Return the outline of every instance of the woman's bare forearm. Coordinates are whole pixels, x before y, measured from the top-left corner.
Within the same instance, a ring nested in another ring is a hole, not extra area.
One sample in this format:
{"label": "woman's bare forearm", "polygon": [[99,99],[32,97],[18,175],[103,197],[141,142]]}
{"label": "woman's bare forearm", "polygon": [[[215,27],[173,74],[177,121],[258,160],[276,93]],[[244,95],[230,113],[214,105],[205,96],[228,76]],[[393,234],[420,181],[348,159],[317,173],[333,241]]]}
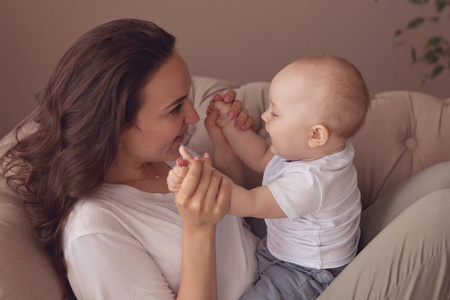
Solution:
{"label": "woman's bare forearm", "polygon": [[216,254],[215,237],[216,227],[213,226],[199,230],[198,228],[188,228],[188,226],[183,226],[182,233],[182,258],[181,275],[179,291],[177,298],[179,300],[213,300],[217,299],[216,259]]}

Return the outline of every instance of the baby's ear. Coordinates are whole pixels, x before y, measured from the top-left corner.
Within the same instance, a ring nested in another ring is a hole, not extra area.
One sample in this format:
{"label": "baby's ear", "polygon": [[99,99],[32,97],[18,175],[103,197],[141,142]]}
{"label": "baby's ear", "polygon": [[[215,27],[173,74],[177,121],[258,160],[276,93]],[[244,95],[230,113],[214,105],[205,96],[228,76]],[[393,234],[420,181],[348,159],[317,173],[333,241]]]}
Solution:
{"label": "baby's ear", "polygon": [[321,124],[318,124],[311,127],[310,136],[308,141],[308,145],[312,148],[314,148],[322,146],[328,141],[329,135],[329,131],[327,127]]}

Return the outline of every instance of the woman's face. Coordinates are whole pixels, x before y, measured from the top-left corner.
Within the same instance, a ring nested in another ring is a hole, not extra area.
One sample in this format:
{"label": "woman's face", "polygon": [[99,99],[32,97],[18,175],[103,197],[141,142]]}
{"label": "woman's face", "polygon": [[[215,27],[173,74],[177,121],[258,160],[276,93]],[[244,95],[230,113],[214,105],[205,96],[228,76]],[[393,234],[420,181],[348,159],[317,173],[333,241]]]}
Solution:
{"label": "woman's face", "polygon": [[143,101],[142,106],[137,115],[136,122],[132,127],[122,134],[121,139],[122,146],[119,150],[119,157],[129,162],[137,165],[149,162],[169,161],[174,160],[179,156],[178,149],[188,129],[188,125],[199,121],[199,116],[190,102],[188,98],[191,83],[189,71],[184,61],[178,53],[174,52],[174,54],[157,72],[149,81],[145,86],[143,90]]}

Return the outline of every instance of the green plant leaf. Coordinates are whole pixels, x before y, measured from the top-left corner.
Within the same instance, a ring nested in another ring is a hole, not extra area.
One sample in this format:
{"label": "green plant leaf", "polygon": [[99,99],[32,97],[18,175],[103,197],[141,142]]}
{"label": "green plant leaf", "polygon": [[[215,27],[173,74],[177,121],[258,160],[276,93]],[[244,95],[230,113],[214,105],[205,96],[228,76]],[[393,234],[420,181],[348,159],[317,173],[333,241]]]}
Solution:
{"label": "green plant leaf", "polygon": [[429,50],[431,51],[427,51],[424,56],[425,59],[428,64],[434,64],[438,62],[439,58],[436,54],[434,50]]}
{"label": "green plant leaf", "polygon": [[441,12],[446,6],[450,4],[448,1],[449,0],[436,0],[436,7],[438,12]]}
{"label": "green plant leaf", "polygon": [[422,17],[418,17],[414,19],[408,23],[407,28],[412,29],[417,27],[423,24],[424,22],[424,18]]}
{"label": "green plant leaf", "polygon": [[435,50],[434,48],[435,54],[443,56],[442,55],[445,57],[444,49],[440,46],[436,47]]}
{"label": "green plant leaf", "polygon": [[433,36],[435,37],[430,38],[426,45],[426,47],[431,47],[438,46],[442,41],[442,37],[438,36]]}
{"label": "green plant leaf", "polygon": [[411,57],[413,62],[416,62],[417,58],[417,56],[415,48],[411,48]]}
{"label": "green plant leaf", "polygon": [[403,32],[400,28],[399,30],[397,30],[395,31],[395,35],[396,37],[401,35]]}
{"label": "green plant leaf", "polygon": [[435,23],[439,22],[439,17],[438,16],[434,16],[428,19],[428,20],[432,22],[436,22]]}
{"label": "green plant leaf", "polygon": [[437,76],[442,73],[442,72],[444,68],[442,65],[439,65],[435,67],[431,75],[431,78],[433,78]]}

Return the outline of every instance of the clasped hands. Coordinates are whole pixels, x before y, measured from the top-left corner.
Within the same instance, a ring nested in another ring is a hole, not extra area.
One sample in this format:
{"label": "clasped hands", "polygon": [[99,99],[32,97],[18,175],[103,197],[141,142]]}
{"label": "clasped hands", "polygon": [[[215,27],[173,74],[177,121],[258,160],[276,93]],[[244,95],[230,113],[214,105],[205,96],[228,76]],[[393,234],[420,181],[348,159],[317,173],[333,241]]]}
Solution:
{"label": "clasped hands", "polygon": [[[205,153],[201,159],[199,156],[192,157],[183,145],[179,149],[181,157],[177,159],[177,165],[168,173],[167,182],[170,191],[174,192],[176,204],[181,218],[184,224],[196,227],[206,227],[214,225],[225,216],[229,209],[231,193],[231,187],[229,179],[223,177],[221,173],[212,167],[212,161],[209,154]],[[223,94],[215,94],[211,100],[207,110],[207,117],[205,120],[205,125],[213,142],[226,143],[226,139],[223,135],[222,128],[234,120],[234,126],[243,130],[253,128],[255,123],[253,118],[249,117],[247,110],[242,108],[242,102],[235,100],[236,93],[231,90]]]}

